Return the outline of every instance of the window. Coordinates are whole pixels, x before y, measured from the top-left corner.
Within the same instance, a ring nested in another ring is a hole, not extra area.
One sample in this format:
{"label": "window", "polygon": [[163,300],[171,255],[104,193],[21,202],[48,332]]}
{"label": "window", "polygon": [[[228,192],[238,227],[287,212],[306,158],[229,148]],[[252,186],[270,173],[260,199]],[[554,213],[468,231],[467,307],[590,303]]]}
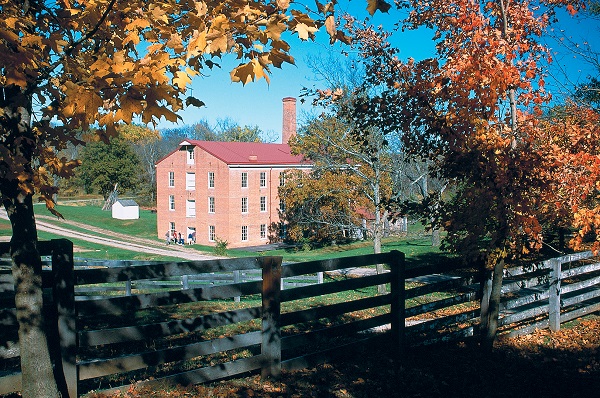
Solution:
{"label": "window", "polygon": [[211,213],[215,213],[215,198],[213,197],[209,197],[209,202],[208,206],[209,206],[208,212]]}
{"label": "window", "polygon": [[242,199],[241,197],[241,209],[242,213],[247,213],[248,211],[248,199],[247,197],[243,197]]}
{"label": "window", "polygon": [[169,224],[169,228],[171,232],[175,231],[175,222],[170,222]]}
{"label": "window", "polygon": [[195,173],[186,173],[186,190],[195,190]]}
{"label": "window", "polygon": [[260,227],[260,238],[262,239],[266,239],[267,235],[267,231],[266,224],[261,224]]}
{"label": "window", "polygon": [[210,242],[214,242],[216,238],[215,226],[211,225],[209,227],[209,237],[208,237]]}
{"label": "window", "polygon": [[174,187],[175,185],[175,173],[173,172],[169,172],[169,187]]}
{"label": "window", "polygon": [[261,212],[265,212],[267,211],[266,200],[266,196],[261,196],[260,199],[260,210]]}
{"label": "window", "polygon": [[281,199],[279,205],[280,212],[281,211],[285,211],[285,204],[284,200]]}
{"label": "window", "polygon": [[213,172],[209,172],[208,175],[208,184],[209,188],[214,188],[215,186],[215,173]]}
{"label": "window", "polygon": [[284,186],[285,184],[285,176],[284,172],[280,172],[279,175],[279,184],[280,186]]}
{"label": "window", "polygon": [[260,187],[262,188],[266,187],[266,172],[261,172],[260,175]]}
{"label": "window", "polygon": [[243,241],[247,241],[248,239],[248,226],[242,226],[241,229],[241,240]]}
{"label": "window", "polygon": [[195,200],[187,200],[186,205],[186,217],[195,217],[196,215],[196,209]]}
{"label": "window", "polygon": [[190,164],[194,164],[194,152],[193,147],[187,149],[187,164],[192,165]]}
{"label": "window", "polygon": [[248,186],[248,173],[246,172],[242,172],[241,177],[241,187],[243,188],[247,188]]}
{"label": "window", "polygon": [[169,195],[169,209],[173,211],[174,209],[175,211],[175,196],[173,195]]}

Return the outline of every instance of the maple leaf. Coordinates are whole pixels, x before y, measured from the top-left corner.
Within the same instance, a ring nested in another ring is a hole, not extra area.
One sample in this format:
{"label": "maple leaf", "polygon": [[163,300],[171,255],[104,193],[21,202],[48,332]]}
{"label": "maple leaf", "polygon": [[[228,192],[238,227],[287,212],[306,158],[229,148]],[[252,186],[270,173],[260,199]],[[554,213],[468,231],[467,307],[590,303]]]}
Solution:
{"label": "maple leaf", "polygon": [[177,86],[181,89],[183,89],[188,85],[186,84],[191,84],[192,80],[191,79],[187,73],[182,71],[177,71],[173,79],[173,84]]}
{"label": "maple leaf", "polygon": [[374,15],[377,10],[378,10],[384,13],[387,13],[391,7],[391,5],[384,0],[367,0],[367,8],[366,8],[370,15]]}
{"label": "maple leaf", "polygon": [[194,97],[190,96],[189,95],[186,99],[186,106],[190,106],[191,105],[197,107],[201,107],[205,106],[205,103],[202,101]]}
{"label": "maple leaf", "polygon": [[309,26],[303,23],[300,23],[296,25],[295,30],[298,34],[299,38],[303,40],[307,40],[314,37],[314,33],[318,30],[317,28],[313,26]]}

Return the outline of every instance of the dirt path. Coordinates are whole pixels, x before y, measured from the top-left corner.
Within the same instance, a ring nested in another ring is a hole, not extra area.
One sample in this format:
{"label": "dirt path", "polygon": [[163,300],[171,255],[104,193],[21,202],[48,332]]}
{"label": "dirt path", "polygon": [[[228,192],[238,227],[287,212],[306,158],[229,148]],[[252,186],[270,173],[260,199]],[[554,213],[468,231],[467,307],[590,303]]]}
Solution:
{"label": "dirt path", "polygon": [[[171,245],[168,246],[155,240],[134,237],[127,235],[69,220],[54,220],[52,224],[43,220],[53,220],[51,216],[37,215],[36,217],[38,230],[52,233],[69,238],[74,238],[107,246],[143,253],[165,256],[176,257],[187,260],[201,260],[214,259],[219,257],[196,250],[189,246]],[[68,227],[75,227],[95,233],[93,234],[72,230]],[[3,208],[0,212],[0,218],[8,219],[6,212]],[[64,227],[55,224],[64,224]],[[99,236],[94,234],[100,234],[105,236]]]}

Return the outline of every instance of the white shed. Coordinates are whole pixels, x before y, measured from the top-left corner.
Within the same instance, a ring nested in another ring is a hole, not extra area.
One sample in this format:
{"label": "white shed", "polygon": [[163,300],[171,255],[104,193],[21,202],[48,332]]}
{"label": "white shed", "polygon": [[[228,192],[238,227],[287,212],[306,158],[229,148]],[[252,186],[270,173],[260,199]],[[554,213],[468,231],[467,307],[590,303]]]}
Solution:
{"label": "white shed", "polygon": [[139,219],[139,205],[133,200],[117,200],[112,206],[112,218],[117,219],[127,220],[134,219]]}

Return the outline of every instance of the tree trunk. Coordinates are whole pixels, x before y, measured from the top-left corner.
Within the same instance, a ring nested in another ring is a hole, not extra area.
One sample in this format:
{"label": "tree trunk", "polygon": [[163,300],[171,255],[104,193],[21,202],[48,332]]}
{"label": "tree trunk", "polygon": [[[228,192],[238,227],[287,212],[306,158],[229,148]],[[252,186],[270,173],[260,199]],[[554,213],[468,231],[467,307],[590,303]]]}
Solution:
{"label": "tree trunk", "polygon": [[433,228],[432,230],[432,234],[431,243],[432,247],[439,247],[441,244],[440,228]]}
{"label": "tree trunk", "polygon": [[[381,216],[378,208],[376,211],[376,216],[374,228],[374,254],[378,254],[381,253],[381,244],[383,232]],[[383,283],[382,285],[378,285],[378,294],[384,294],[387,292],[386,287]],[[378,275],[384,273],[383,264],[376,264],[376,271]]]}
{"label": "tree trunk", "polygon": [[3,159],[15,174],[4,173],[0,181],[1,197],[12,227],[12,238],[10,244],[10,252],[12,260],[12,274],[14,279],[16,312],[19,329],[19,339],[22,380],[22,397],[27,398],[43,397],[52,398],[60,396],[54,376],[51,358],[47,340],[43,311],[42,272],[41,258],[37,246],[37,233],[33,208],[33,154],[38,141],[31,129],[32,97],[16,86],[0,87],[0,110],[3,115],[1,127],[5,136],[3,146],[10,155]]}
{"label": "tree trunk", "polygon": [[[486,352],[490,352],[492,350],[498,327],[498,320],[500,309],[500,304],[503,275],[503,271],[505,263],[504,258],[500,258],[495,263],[492,275],[491,286],[491,290],[489,294],[489,301],[487,306],[485,309],[487,313],[485,319],[482,319],[481,340],[482,349]],[[485,298],[486,294],[483,295],[482,302]],[[484,316],[482,311],[482,318]]]}
{"label": "tree trunk", "polygon": [[33,209],[32,195],[19,195],[15,200],[5,199],[4,204],[12,226],[13,233],[10,249],[13,262],[12,267],[12,273],[15,283],[15,299],[19,329],[19,340],[22,376],[22,396],[26,398],[49,397],[60,397],[54,377],[50,353],[46,336],[43,309],[42,280],[42,267],[41,260],[37,246],[37,234]]}

